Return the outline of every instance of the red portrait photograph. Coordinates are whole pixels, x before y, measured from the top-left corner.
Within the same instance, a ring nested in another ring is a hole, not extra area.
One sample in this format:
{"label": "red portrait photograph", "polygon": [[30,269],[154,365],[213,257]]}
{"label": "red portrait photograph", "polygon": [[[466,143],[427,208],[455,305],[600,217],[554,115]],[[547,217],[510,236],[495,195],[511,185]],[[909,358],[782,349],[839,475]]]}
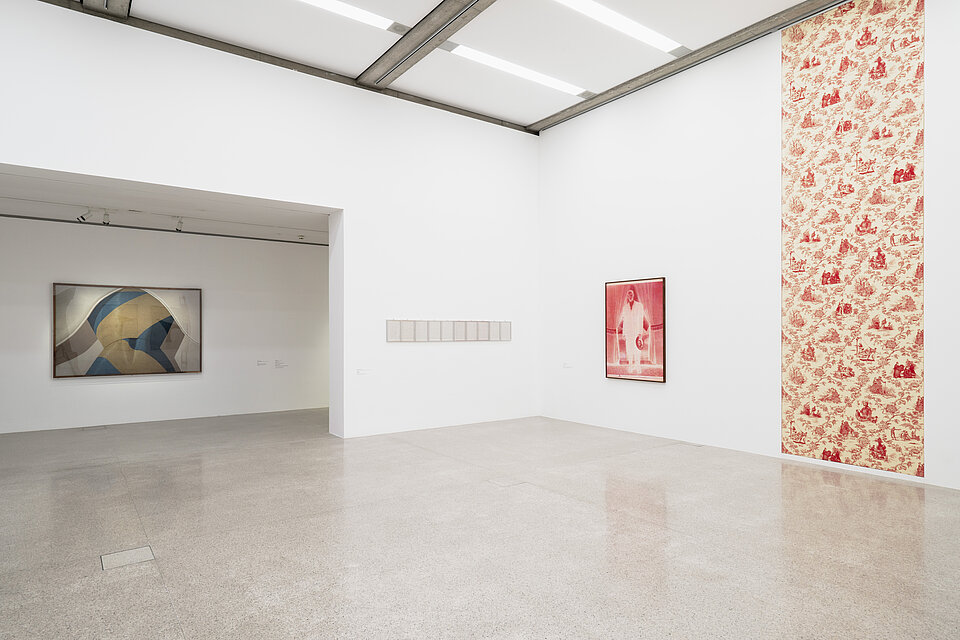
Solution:
{"label": "red portrait photograph", "polygon": [[665,382],[665,277],[605,283],[606,377],[653,382]]}

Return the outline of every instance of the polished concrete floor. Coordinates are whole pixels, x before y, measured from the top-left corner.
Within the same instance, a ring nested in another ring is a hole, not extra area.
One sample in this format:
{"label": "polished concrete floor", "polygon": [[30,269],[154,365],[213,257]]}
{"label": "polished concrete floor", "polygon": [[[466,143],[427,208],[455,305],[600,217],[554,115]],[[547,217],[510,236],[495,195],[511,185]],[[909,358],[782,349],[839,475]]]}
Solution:
{"label": "polished concrete floor", "polygon": [[[327,434],[325,411],[303,411],[0,436],[0,638],[74,639],[557,638],[960,638],[960,492],[542,418],[455,427],[343,441]],[[147,545],[156,559],[103,571],[98,556]]]}

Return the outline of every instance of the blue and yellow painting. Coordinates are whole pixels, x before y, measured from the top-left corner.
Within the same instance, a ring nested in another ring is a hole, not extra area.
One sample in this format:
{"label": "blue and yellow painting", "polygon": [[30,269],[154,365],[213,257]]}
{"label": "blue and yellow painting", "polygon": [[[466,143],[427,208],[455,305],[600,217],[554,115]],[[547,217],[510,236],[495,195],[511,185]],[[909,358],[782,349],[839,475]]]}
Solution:
{"label": "blue and yellow painting", "polygon": [[200,372],[201,368],[200,329],[200,289],[158,289],[62,284],[54,284],[54,377],[64,377],[186,373]]}

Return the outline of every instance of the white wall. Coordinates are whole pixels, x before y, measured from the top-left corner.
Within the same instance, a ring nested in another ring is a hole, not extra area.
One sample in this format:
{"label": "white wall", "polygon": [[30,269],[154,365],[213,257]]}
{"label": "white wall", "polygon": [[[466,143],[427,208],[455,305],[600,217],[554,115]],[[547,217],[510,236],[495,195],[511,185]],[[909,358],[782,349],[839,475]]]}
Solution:
{"label": "white wall", "polygon": [[[15,98],[0,101],[0,162],[281,200],[344,208],[340,236],[345,244],[341,256],[343,309],[334,310],[344,334],[342,361],[333,360],[343,381],[341,398],[330,398],[348,436],[539,414],[536,374],[532,369],[538,335],[536,137],[222,53],[31,0],[5,0],[0,7],[0,79]],[[497,344],[386,345],[384,323],[386,318],[501,319],[514,321],[514,342]]]}
{"label": "white wall", "polygon": [[960,89],[956,82],[960,56],[955,34],[956,25],[960,23],[960,3],[950,0],[931,0],[926,3],[925,97],[925,157],[924,161],[925,217],[925,303],[924,307],[925,345],[925,470],[929,482],[960,489],[960,433],[957,403],[957,364],[960,360],[960,333],[957,329],[960,306],[956,293],[960,275],[956,238],[960,235],[960,220],[956,192],[957,174],[960,169],[960,129],[956,122]]}
{"label": "white wall", "polygon": [[[320,407],[328,404],[327,247],[308,246],[0,218],[0,352],[4,366],[0,367],[0,433],[44,429]],[[194,374],[100,378],[52,379],[52,286],[53,282],[202,288],[203,372]],[[276,358],[287,362],[288,368],[274,368]],[[269,360],[270,366],[257,367],[257,360]]]}
{"label": "white wall", "polygon": [[[540,177],[543,235],[544,313],[544,411],[549,416],[775,456],[780,455],[780,42],[776,33],[542,134]],[[959,311],[955,292],[960,273],[955,244],[960,225],[952,191],[959,163],[960,133],[953,120],[960,92],[954,82],[960,59],[951,31],[960,21],[960,3],[938,0],[927,3],[926,97],[927,141],[925,168],[926,206],[926,482],[960,489],[960,432],[954,403],[960,336],[955,327]],[[661,385],[603,378],[603,281],[662,275],[667,277],[667,384]]]}
{"label": "white wall", "polygon": [[[541,179],[544,237],[545,407],[546,415],[725,447],[768,453],[779,452],[780,199],[779,40],[770,36],[542,134]],[[666,276],[666,385],[604,378],[604,281]]]}

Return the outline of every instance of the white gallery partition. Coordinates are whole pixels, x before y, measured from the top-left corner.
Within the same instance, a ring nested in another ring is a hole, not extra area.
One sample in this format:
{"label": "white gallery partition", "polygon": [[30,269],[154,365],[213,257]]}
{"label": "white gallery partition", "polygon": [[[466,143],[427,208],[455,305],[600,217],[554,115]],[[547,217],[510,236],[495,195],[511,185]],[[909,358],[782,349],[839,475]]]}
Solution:
{"label": "white gallery partition", "polygon": [[[695,442],[765,453],[779,452],[780,342],[780,179],[779,37],[775,35],[746,46],[542,134],[541,186],[543,215],[544,316],[555,320],[544,325],[546,346],[543,361],[546,415]],[[604,324],[604,281],[666,277],[666,385],[603,378]],[[562,303],[568,298],[583,301],[575,306]]]}

